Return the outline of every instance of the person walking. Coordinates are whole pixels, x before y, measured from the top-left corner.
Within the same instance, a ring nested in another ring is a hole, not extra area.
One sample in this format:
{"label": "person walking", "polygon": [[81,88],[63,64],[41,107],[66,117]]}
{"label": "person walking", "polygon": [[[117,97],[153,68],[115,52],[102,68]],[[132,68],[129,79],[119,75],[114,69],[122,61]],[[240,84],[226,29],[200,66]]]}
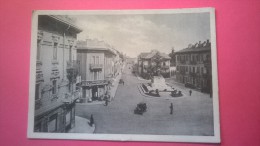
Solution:
{"label": "person walking", "polygon": [[173,114],[173,103],[171,103],[170,108],[170,114]]}
{"label": "person walking", "polygon": [[92,113],[91,115],[89,125],[92,127],[94,123],[94,119]]}
{"label": "person walking", "polygon": [[105,106],[108,106],[108,97],[106,97],[105,100]]}
{"label": "person walking", "polygon": [[192,91],[192,90],[189,90],[190,95],[191,97]]}

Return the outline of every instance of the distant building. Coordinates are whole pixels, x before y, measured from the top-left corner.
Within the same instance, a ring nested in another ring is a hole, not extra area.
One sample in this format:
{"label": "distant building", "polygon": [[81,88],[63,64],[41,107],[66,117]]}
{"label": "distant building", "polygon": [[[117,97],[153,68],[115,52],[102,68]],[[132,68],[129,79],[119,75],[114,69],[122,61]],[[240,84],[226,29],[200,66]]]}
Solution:
{"label": "distant building", "polygon": [[189,45],[189,47],[176,52],[176,65],[177,69],[176,78],[178,82],[183,83],[187,86],[198,89],[204,92],[211,92],[212,84],[211,60],[211,44],[208,39],[207,41],[206,41],[202,43],[200,42],[193,45]]}
{"label": "distant building", "polygon": [[155,76],[159,74],[166,78],[170,77],[170,58],[167,54],[163,53],[160,52],[156,50],[152,50],[151,52],[145,53],[141,53],[138,57],[138,74],[144,78],[149,79],[152,77],[150,76]]}
{"label": "distant building", "polygon": [[134,64],[137,63],[137,58],[134,58],[126,57],[125,61],[126,59],[126,63],[130,64]]}
{"label": "distant building", "polygon": [[75,126],[75,101],[78,97],[78,92],[76,92],[75,87],[77,75],[77,71],[76,54],[75,43],[77,39],[77,34],[81,32],[81,29],[74,25],[74,21],[70,18],[65,16],[51,15],[38,15],[38,27],[36,65],[35,99],[34,130],[36,132],[66,132],[70,129]]}
{"label": "distant building", "polygon": [[83,41],[79,41],[77,44],[77,57],[80,64],[81,85],[82,91],[82,102],[97,100],[102,100],[104,96],[109,90],[109,84],[112,79],[115,75],[115,58],[117,55],[113,49],[108,45],[102,41],[87,39],[89,40]]}

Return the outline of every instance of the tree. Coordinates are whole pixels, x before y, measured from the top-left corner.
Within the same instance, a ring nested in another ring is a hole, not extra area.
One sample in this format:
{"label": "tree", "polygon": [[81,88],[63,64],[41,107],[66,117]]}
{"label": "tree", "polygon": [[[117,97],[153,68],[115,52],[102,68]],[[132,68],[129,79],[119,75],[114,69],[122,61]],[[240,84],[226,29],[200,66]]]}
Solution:
{"label": "tree", "polygon": [[170,59],[171,57],[170,62],[171,66],[176,66],[176,57],[174,47],[172,47],[172,50],[170,54],[169,55]]}
{"label": "tree", "polygon": [[150,68],[151,72],[151,73],[154,77],[155,74],[155,76],[159,76],[160,74],[161,68],[162,70],[161,65],[162,59],[163,59],[159,52],[157,52],[152,59],[152,62],[156,63],[155,64],[155,66],[151,66],[151,70]]}

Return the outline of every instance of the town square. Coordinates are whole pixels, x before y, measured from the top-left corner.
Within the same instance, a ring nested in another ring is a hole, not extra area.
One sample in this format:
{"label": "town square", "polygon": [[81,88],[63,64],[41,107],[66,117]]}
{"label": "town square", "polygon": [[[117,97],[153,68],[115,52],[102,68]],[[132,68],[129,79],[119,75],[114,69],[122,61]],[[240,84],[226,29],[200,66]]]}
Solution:
{"label": "town square", "polygon": [[210,13],[156,14],[136,14],[114,15],[110,14],[96,15],[37,15],[37,24],[35,36],[34,51],[35,56],[33,85],[33,124],[32,128],[34,133],[66,133],[71,134],[76,133],[99,134],[154,135],[199,136],[215,136],[215,125],[214,96],[214,84],[212,69],[212,45],[210,22]]}

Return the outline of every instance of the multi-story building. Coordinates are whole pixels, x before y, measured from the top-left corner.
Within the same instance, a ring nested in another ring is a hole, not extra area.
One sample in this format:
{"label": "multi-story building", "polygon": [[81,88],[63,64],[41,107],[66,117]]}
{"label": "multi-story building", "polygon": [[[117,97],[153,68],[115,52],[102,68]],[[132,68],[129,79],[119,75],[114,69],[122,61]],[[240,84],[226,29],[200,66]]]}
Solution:
{"label": "multi-story building", "polygon": [[77,44],[77,57],[80,64],[81,85],[82,91],[82,102],[97,100],[102,100],[104,96],[107,92],[109,89],[109,83],[110,79],[114,76],[114,59],[116,55],[114,51],[110,48],[111,47],[102,41],[94,40],[87,39],[89,40],[83,41],[79,41]]}
{"label": "multi-story building", "polygon": [[37,44],[36,67],[35,97],[34,132],[66,132],[75,125],[75,101],[77,97],[77,92],[75,92],[75,82],[77,74],[76,51],[75,46],[77,38],[77,34],[83,31],[74,25],[74,20],[66,16],[52,15],[38,15],[38,29]]}
{"label": "multi-story building", "polygon": [[198,89],[204,92],[211,92],[212,85],[211,70],[211,44],[208,39],[207,41],[206,41],[202,43],[200,42],[193,45],[189,45],[188,47],[177,52],[176,53],[176,63],[177,69],[176,78],[178,82],[183,83],[187,86],[193,88]]}
{"label": "multi-story building", "polygon": [[169,77],[170,77],[170,57],[166,54],[160,52],[156,50],[152,50],[151,52],[145,53],[141,53],[138,57],[138,72],[141,77],[148,79],[152,77],[150,76],[154,76],[159,74],[166,78]]}

